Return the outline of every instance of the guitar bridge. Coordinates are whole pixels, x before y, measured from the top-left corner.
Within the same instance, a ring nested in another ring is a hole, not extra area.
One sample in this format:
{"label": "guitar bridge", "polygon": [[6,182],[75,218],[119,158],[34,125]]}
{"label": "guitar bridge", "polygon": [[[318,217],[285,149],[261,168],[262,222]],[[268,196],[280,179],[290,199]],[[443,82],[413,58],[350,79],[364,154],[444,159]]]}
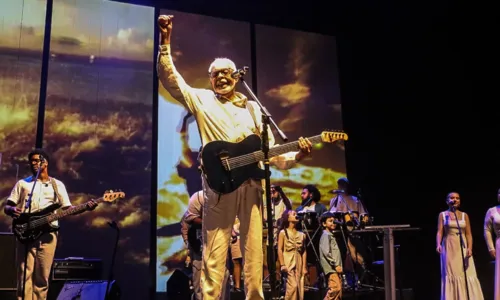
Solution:
{"label": "guitar bridge", "polygon": [[226,153],[222,153],[218,155],[221,160],[222,164],[227,172],[231,170],[231,167],[229,163],[229,157]]}

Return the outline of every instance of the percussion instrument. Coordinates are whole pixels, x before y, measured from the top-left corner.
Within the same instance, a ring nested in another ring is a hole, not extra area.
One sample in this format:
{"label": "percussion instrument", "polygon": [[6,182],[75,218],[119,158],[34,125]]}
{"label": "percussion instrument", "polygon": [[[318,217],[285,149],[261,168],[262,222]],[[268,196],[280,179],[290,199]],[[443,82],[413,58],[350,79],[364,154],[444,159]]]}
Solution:
{"label": "percussion instrument", "polygon": [[[357,222],[359,222],[359,213],[356,211],[352,211],[352,215],[347,212],[334,212],[335,219],[344,225],[348,231],[351,231],[357,228]],[[355,217],[358,221],[353,220]]]}
{"label": "percussion instrument", "polygon": [[352,211],[352,215],[347,212],[334,212],[335,219],[340,222],[345,226],[348,231],[351,231],[357,229],[362,229],[366,226],[369,226],[371,223],[369,215],[365,213],[360,215],[358,211]]}
{"label": "percussion instrument", "polygon": [[359,219],[360,223],[360,229],[364,229],[367,226],[371,225],[371,220],[368,214],[366,213],[362,214],[361,214]]}

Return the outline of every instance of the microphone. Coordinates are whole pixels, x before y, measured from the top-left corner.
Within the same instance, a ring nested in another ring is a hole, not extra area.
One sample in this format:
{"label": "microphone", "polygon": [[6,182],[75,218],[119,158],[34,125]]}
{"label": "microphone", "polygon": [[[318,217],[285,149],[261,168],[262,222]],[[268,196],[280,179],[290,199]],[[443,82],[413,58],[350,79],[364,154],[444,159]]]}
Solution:
{"label": "microphone", "polygon": [[333,223],[339,225],[344,225],[343,222],[337,221],[338,220],[333,220]]}
{"label": "microphone", "polygon": [[243,68],[238,69],[231,74],[231,77],[234,79],[238,79],[240,78],[248,72],[249,68],[248,66],[244,66]]}
{"label": "microphone", "polygon": [[42,164],[46,161],[44,157],[42,156],[44,155],[39,155],[40,164]]}

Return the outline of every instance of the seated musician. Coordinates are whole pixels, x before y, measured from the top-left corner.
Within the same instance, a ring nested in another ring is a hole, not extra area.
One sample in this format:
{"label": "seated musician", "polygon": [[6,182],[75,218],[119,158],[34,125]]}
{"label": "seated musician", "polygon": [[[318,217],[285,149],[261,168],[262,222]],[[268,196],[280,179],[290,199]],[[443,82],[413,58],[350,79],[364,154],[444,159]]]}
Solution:
{"label": "seated musician", "polygon": [[[198,300],[202,300],[202,289],[200,284],[202,260],[202,236],[201,232],[202,228],[202,221],[204,201],[204,192],[201,190],[192,195],[189,200],[187,209],[182,218],[181,223],[181,233],[184,241],[189,250],[187,262],[190,262],[192,267],[192,281],[194,296],[193,294],[193,299]],[[221,299],[229,299],[230,294],[229,291],[229,272],[227,267],[224,278],[225,284],[223,284]]]}
{"label": "seated musician", "polygon": [[321,274],[321,269],[319,263],[319,259],[313,249],[317,249],[319,244],[320,232],[319,217],[328,210],[324,204],[320,203],[321,195],[320,191],[313,185],[309,184],[304,186],[301,195],[302,201],[301,205],[296,210],[298,215],[304,216],[304,220],[303,224],[307,224],[307,228],[301,228],[302,231],[307,232],[312,240],[307,242],[307,251],[311,254],[307,256],[307,261],[309,270],[309,274],[306,278],[306,285],[312,286],[320,284],[318,270]]}
{"label": "seated musician", "polygon": [[336,196],[331,199],[330,203],[330,207],[329,212],[339,212],[346,213],[350,211],[355,212],[361,216],[366,214],[366,210],[361,202],[355,195],[351,195],[350,191],[349,182],[347,178],[344,177],[337,180],[339,190]]}
{"label": "seated musician", "polygon": [[302,201],[301,205],[295,210],[299,213],[308,212],[315,212],[318,219],[325,211],[327,211],[325,204],[320,203],[321,195],[318,189],[313,185],[309,184],[304,186],[301,194]]}
{"label": "seated musician", "polygon": [[[273,241],[274,257],[276,266],[276,270],[279,271],[280,267],[279,260],[277,255],[278,233],[278,229],[280,225],[281,221],[281,216],[285,210],[292,210],[292,204],[291,202],[283,191],[281,187],[273,184],[270,188],[271,194],[272,208],[273,216]],[[264,279],[269,275],[268,262],[268,256],[267,221],[267,209],[266,204],[264,201],[263,210],[264,232],[263,236],[265,240],[265,246],[263,247],[264,257]],[[281,277],[278,271],[277,273],[277,280],[280,280]]]}
{"label": "seated musician", "polygon": [[[353,221],[355,226],[360,221],[361,216],[365,216],[367,218],[365,209],[361,201],[355,196],[350,194],[350,188],[348,179],[344,177],[337,180],[339,190],[336,196],[331,199],[329,212],[335,213],[341,213],[344,215],[351,211],[354,215],[350,217],[358,219]],[[350,234],[348,237],[348,249],[354,262],[364,269],[366,268],[365,263],[365,253],[363,253],[362,244],[363,244],[359,236]],[[353,271],[352,261],[346,255],[345,268],[346,270]],[[337,214],[336,218],[340,218]]]}
{"label": "seated musician", "polygon": [[192,281],[194,296],[195,300],[202,300],[202,293],[200,284],[202,253],[201,231],[202,227],[202,211],[204,198],[202,189],[192,195],[189,200],[187,209],[181,221],[181,225],[187,225],[187,232],[185,226],[182,226],[184,230],[182,231],[184,240],[189,251],[188,256],[192,269]]}

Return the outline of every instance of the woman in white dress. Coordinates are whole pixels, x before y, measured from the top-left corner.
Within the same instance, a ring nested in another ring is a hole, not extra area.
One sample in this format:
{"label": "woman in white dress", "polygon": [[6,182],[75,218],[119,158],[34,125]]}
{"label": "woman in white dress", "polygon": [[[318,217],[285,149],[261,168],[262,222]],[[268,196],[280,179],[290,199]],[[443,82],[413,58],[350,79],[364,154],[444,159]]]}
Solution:
{"label": "woman in white dress", "polygon": [[[446,202],[447,202],[449,209],[440,213],[438,219],[438,228],[436,238],[437,247],[436,250],[440,254],[441,260],[441,300],[460,300],[465,299],[476,300],[480,300],[484,299],[480,283],[477,277],[474,261],[472,255],[472,237],[469,219],[467,214],[459,210],[460,202],[460,197],[458,193],[453,192],[448,194]],[[463,247],[461,247],[459,228],[462,234],[463,240]],[[465,264],[467,279],[464,275],[464,262]],[[462,261],[462,250],[465,259]],[[469,297],[467,297],[467,286],[468,288]]]}
{"label": "woman in white dress", "polygon": [[[495,277],[494,300],[500,300],[500,246],[500,205],[497,205],[489,209],[486,214],[484,222],[484,237],[486,241],[489,253],[494,260],[495,258]],[[497,198],[500,203],[500,188],[497,193]]]}

